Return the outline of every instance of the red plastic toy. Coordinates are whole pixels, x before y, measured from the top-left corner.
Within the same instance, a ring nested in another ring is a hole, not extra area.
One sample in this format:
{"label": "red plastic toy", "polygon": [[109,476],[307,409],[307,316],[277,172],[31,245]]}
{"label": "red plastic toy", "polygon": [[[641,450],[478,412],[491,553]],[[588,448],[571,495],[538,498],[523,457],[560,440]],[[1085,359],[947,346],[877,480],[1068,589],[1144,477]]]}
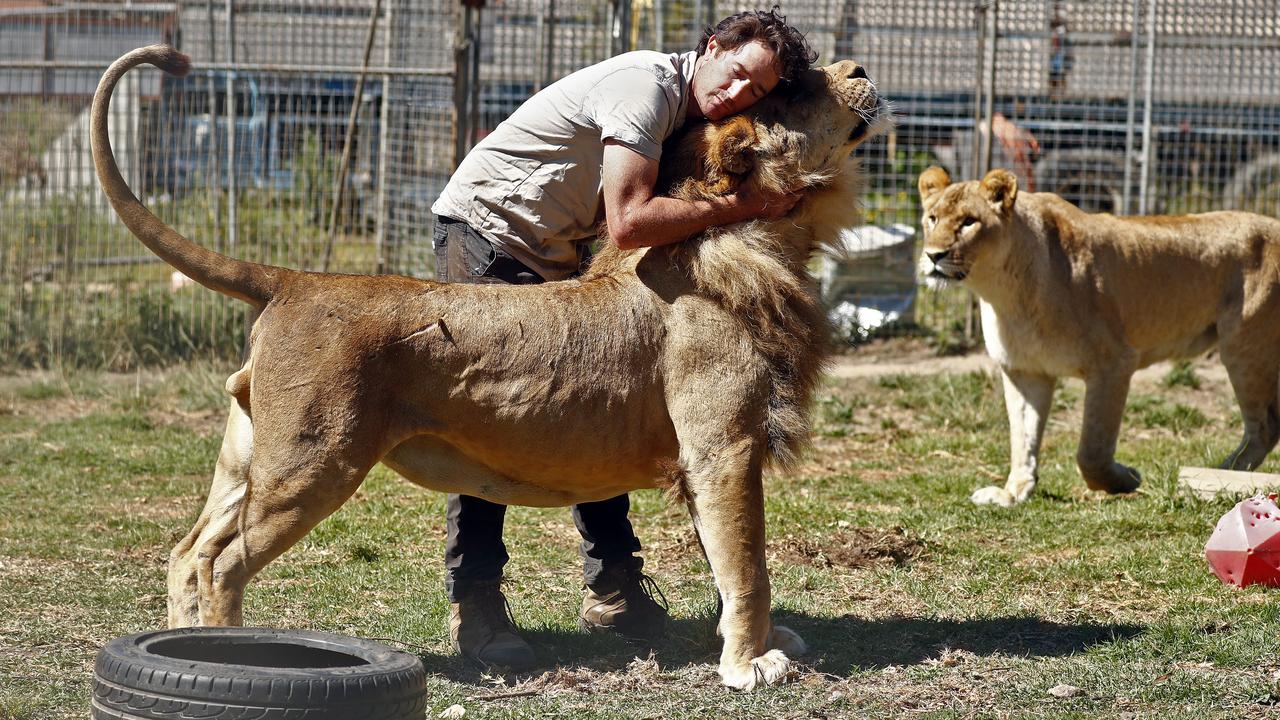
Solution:
{"label": "red plastic toy", "polygon": [[1242,501],[1220,519],[1205,548],[1206,558],[1211,568],[1222,582],[1239,587],[1259,583],[1269,586],[1280,586],[1280,510],[1275,501],[1278,495],[1266,496],[1259,495]]}

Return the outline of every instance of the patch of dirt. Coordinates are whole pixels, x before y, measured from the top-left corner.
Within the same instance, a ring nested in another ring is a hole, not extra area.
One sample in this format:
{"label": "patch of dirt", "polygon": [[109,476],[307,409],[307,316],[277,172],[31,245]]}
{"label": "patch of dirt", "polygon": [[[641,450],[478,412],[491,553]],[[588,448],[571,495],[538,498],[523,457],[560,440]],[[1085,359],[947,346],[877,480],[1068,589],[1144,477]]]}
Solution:
{"label": "patch of dirt", "polygon": [[901,527],[894,527],[887,529],[861,527],[835,530],[824,542],[787,535],[772,544],[771,554],[775,562],[806,565],[824,568],[844,567],[854,569],[889,564],[899,566],[907,564],[919,557],[924,550],[924,543]]}
{"label": "patch of dirt", "polygon": [[828,372],[831,377],[840,379],[889,376],[894,375],[931,375],[945,373],[964,373],[978,371],[995,372],[996,366],[989,356],[982,352],[956,356],[939,357],[934,351],[930,350],[926,353],[911,351],[904,354],[854,354],[838,356]]}
{"label": "patch of dirt", "polygon": [[225,429],[227,411],[203,410],[191,412],[166,407],[150,409],[145,413],[148,421],[157,426],[175,426],[194,432],[200,437],[207,437],[214,434],[221,434]]}
{"label": "patch of dirt", "polygon": [[[630,661],[624,669],[614,671],[585,668],[557,668],[519,683],[507,692],[500,690],[493,693],[474,696],[468,700],[488,700],[529,695],[554,695],[563,693],[610,694],[630,691],[651,690],[657,685],[676,680],[681,673],[664,672],[659,665],[654,654],[651,650],[649,656],[644,659],[637,657]],[[696,671],[699,677],[695,679],[680,677],[681,684],[686,687],[693,686],[716,687],[719,681],[711,669],[706,665],[685,669]]]}
{"label": "patch of dirt", "polygon": [[[170,497],[155,497],[145,496],[120,498],[104,506],[103,510],[111,516],[128,517],[145,516],[154,520],[172,520],[185,519],[194,515],[203,505],[204,497],[199,495],[185,495]],[[204,476],[199,476],[201,481],[205,480]],[[184,477],[184,481],[190,478]]]}

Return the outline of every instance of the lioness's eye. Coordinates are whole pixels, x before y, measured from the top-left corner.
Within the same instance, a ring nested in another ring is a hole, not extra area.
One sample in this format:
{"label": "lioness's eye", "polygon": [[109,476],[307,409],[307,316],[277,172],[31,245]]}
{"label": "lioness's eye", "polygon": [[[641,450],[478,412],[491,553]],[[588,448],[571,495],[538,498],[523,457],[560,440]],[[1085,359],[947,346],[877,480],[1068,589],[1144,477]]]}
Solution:
{"label": "lioness's eye", "polygon": [[930,227],[936,223],[936,215],[929,214],[926,219]]}
{"label": "lioness's eye", "polygon": [[961,229],[967,228],[975,223],[976,219],[972,217],[966,217],[961,221],[960,226]]}

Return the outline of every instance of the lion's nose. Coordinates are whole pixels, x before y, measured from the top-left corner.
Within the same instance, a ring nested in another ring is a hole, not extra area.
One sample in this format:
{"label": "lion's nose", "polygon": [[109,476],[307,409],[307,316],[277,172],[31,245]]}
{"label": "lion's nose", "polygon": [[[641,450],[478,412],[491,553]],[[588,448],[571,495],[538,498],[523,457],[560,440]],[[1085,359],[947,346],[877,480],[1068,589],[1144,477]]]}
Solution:
{"label": "lion's nose", "polygon": [[860,65],[854,65],[846,79],[853,80],[860,79],[867,80],[868,76],[864,68]]}
{"label": "lion's nose", "polygon": [[935,264],[937,264],[949,255],[950,250],[942,250],[938,251],[926,251],[925,253],[929,260]]}

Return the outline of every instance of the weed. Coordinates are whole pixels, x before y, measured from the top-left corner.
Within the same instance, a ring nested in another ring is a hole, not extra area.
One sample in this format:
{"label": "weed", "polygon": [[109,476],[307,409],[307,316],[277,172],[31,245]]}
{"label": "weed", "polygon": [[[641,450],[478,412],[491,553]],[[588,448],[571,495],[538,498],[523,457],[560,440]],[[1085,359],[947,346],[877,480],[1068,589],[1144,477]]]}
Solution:
{"label": "weed", "polygon": [[1201,380],[1196,373],[1193,365],[1190,361],[1184,360],[1175,363],[1163,379],[1162,383],[1166,388],[1185,387],[1198,390],[1201,386]]}

